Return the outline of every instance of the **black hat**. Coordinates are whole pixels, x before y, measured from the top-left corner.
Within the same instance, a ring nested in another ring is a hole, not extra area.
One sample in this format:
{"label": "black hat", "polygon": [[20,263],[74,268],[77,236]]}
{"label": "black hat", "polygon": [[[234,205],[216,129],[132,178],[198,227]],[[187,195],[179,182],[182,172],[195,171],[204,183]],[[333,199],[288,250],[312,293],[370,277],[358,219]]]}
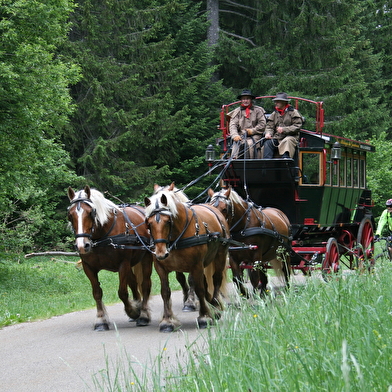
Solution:
{"label": "black hat", "polygon": [[237,99],[241,99],[242,96],[251,96],[252,99],[255,99],[256,97],[256,96],[252,94],[251,90],[247,89],[244,89],[241,93],[241,94],[237,96]]}
{"label": "black hat", "polygon": [[279,92],[281,93],[277,93],[276,97],[272,100],[275,101],[284,101],[288,102],[291,100],[287,98],[289,97],[288,96],[287,93],[283,92]]}

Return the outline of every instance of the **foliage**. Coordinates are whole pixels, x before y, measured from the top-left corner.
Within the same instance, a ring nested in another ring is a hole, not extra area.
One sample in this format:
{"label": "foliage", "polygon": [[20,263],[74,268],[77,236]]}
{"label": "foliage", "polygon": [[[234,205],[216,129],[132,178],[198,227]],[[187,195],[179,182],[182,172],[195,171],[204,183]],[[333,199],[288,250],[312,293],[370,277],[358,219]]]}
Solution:
{"label": "foliage", "polygon": [[[219,137],[218,114],[222,104],[232,102],[240,89],[249,86],[257,95],[272,95],[280,91],[325,103],[326,132],[361,140],[386,141],[380,147],[382,157],[391,137],[392,121],[390,101],[392,80],[390,39],[392,7],[391,1],[370,0],[361,2],[346,0],[337,2],[321,0],[289,1],[219,1],[219,13],[214,16],[205,13],[217,8],[218,0],[199,1],[181,0],[149,0],[142,3],[132,0],[80,0],[75,7],[73,0],[5,0],[0,3],[1,48],[0,53],[0,151],[2,159],[0,170],[1,249],[23,250],[29,248],[64,247],[65,230],[66,186],[81,187],[87,183],[125,202],[141,201],[145,195],[151,195],[154,183],[167,184],[173,181],[181,188],[207,171],[204,159],[205,148]],[[389,182],[376,183],[372,178],[388,181],[387,169],[376,172],[380,164],[370,157],[369,171],[376,202],[382,201],[388,191]],[[185,191],[192,198],[197,196],[212,182],[208,175]],[[209,17],[218,18],[220,34],[217,44],[210,45]],[[306,128],[312,129],[313,110],[301,105],[300,111],[307,119]],[[260,102],[269,113],[272,109],[272,101]]]}
{"label": "foliage", "polygon": [[[350,0],[335,2],[327,2],[323,0],[297,2],[290,1],[278,2],[259,2],[249,1],[245,4],[258,10],[252,14],[258,19],[256,23],[237,23],[223,20],[223,24],[230,23],[236,26],[238,37],[253,37],[253,45],[245,40],[223,34],[221,43],[217,49],[218,56],[224,64],[221,74],[225,82],[238,88],[248,84],[257,94],[264,95],[275,94],[279,91],[285,91],[294,96],[310,97],[314,100],[326,102],[326,132],[347,137],[367,138],[388,129],[391,125],[391,121],[388,117],[385,102],[380,98],[386,82],[381,76],[381,53],[376,53],[364,31],[363,23],[369,22],[369,9],[374,8],[372,2],[357,2]],[[374,118],[377,118],[377,129],[374,128]]]}
{"label": "foliage", "polygon": [[[219,82],[211,85],[210,81],[214,68],[209,65],[211,58],[205,42],[205,21],[196,16],[198,7],[185,1],[158,2],[152,1],[141,3],[133,0],[120,2],[101,2],[81,1],[73,17],[74,27],[68,47],[69,55],[78,60],[82,66],[84,78],[72,91],[78,110],[72,120],[72,130],[64,139],[77,164],[77,171],[85,177],[89,183],[104,191],[107,190],[126,201],[130,197],[139,201],[141,196],[152,193],[154,182],[160,182],[175,175],[179,180],[188,179],[200,171],[200,161],[211,135],[212,121],[216,121],[216,108],[221,99]],[[179,169],[179,163],[187,160],[193,163],[187,172]]]}
{"label": "foliage", "polygon": [[382,133],[378,138],[371,139],[370,142],[375,146],[376,151],[367,155],[368,165],[368,170],[367,174],[368,180],[368,186],[372,191],[372,196],[375,206],[372,213],[376,216],[379,216],[385,208],[385,202],[392,197],[390,184],[392,184],[392,143],[389,139],[388,141],[386,133]]}
{"label": "foliage", "polygon": [[78,79],[78,68],[55,53],[57,45],[65,40],[68,27],[67,18],[72,9],[72,1],[32,1],[22,0],[17,2],[11,1],[2,1],[0,8],[0,27],[2,46],[0,53],[0,93],[2,97],[0,105],[0,153],[2,160],[0,171],[0,207],[1,215],[0,232],[3,239],[0,249],[21,250],[34,244],[42,246],[58,239],[60,227],[55,228],[47,222],[54,215],[64,184],[76,178],[69,168],[69,159],[58,139],[73,109],[67,86]]}

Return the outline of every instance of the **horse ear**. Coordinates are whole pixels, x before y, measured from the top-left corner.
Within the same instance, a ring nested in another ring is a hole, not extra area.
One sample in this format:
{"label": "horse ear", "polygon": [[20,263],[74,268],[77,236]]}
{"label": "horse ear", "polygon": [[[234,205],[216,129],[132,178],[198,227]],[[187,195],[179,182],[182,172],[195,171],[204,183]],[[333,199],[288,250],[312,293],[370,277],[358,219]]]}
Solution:
{"label": "horse ear", "polygon": [[147,197],[145,197],[144,202],[146,207],[147,207],[151,204],[151,200]]}
{"label": "horse ear", "polygon": [[213,189],[211,188],[208,189],[208,194],[210,197],[211,199],[213,197],[214,193]]}
{"label": "horse ear", "polygon": [[84,190],[86,194],[88,199],[90,199],[91,193],[91,192],[90,188],[87,184],[84,189]]}
{"label": "horse ear", "polygon": [[167,198],[165,194],[164,193],[161,197],[161,203],[165,206],[167,206],[168,203]]}
{"label": "horse ear", "polygon": [[168,191],[173,191],[175,187],[175,183],[173,181],[169,187],[168,186]]}
{"label": "horse ear", "polygon": [[231,191],[232,187],[231,189],[231,185],[225,193],[225,197],[228,198],[229,198]]}
{"label": "horse ear", "polygon": [[67,194],[68,193],[69,200],[72,201],[75,195],[75,193],[73,189],[69,186],[68,190]]}
{"label": "horse ear", "polygon": [[157,192],[158,190],[158,189],[162,188],[157,184],[154,184],[154,192]]}

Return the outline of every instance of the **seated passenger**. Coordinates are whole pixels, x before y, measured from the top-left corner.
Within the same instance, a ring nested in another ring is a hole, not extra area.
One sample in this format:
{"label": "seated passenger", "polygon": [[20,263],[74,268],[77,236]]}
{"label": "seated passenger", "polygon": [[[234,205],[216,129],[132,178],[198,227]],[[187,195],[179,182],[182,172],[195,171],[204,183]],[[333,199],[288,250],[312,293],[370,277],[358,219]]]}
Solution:
{"label": "seated passenger", "polygon": [[299,131],[302,125],[303,121],[301,114],[293,106],[289,104],[290,98],[289,100],[286,93],[282,92],[277,94],[273,100],[275,103],[275,109],[268,119],[265,134],[264,150],[263,159],[273,159],[275,154],[277,151],[282,158],[293,158],[298,143]]}
{"label": "seated passenger", "polygon": [[241,146],[245,150],[246,154],[245,157],[252,158],[260,158],[260,147],[258,141],[263,137],[266,124],[265,113],[264,109],[262,107],[254,105],[252,100],[256,98],[249,89],[244,89],[240,95],[236,98],[241,99],[241,105],[230,113],[229,112],[230,120],[230,135],[233,141],[232,156],[234,158],[239,158]]}

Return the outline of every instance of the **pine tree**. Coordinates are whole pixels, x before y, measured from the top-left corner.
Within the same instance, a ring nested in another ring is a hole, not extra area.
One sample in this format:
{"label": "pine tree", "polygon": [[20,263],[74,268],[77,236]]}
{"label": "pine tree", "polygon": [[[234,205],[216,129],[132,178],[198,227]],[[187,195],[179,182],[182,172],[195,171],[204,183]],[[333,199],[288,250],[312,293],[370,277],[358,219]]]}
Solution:
{"label": "pine tree", "polygon": [[102,190],[107,190],[123,199],[128,198],[140,199],[141,195],[152,192],[154,182],[161,182],[168,178],[176,177],[177,181],[188,179],[200,172],[205,148],[215,135],[210,131],[216,129],[221,90],[220,84],[211,84],[211,77],[215,69],[210,65],[211,57],[206,41],[206,22],[204,18],[195,18],[197,7],[185,1],[163,1],[161,5],[154,1],[141,3],[133,0],[119,1],[86,1],[79,2],[79,9],[74,13],[69,55],[78,59],[83,69],[83,80],[72,90],[78,110],[72,121],[73,130],[65,141],[77,163],[78,174],[85,176],[88,182]]}

